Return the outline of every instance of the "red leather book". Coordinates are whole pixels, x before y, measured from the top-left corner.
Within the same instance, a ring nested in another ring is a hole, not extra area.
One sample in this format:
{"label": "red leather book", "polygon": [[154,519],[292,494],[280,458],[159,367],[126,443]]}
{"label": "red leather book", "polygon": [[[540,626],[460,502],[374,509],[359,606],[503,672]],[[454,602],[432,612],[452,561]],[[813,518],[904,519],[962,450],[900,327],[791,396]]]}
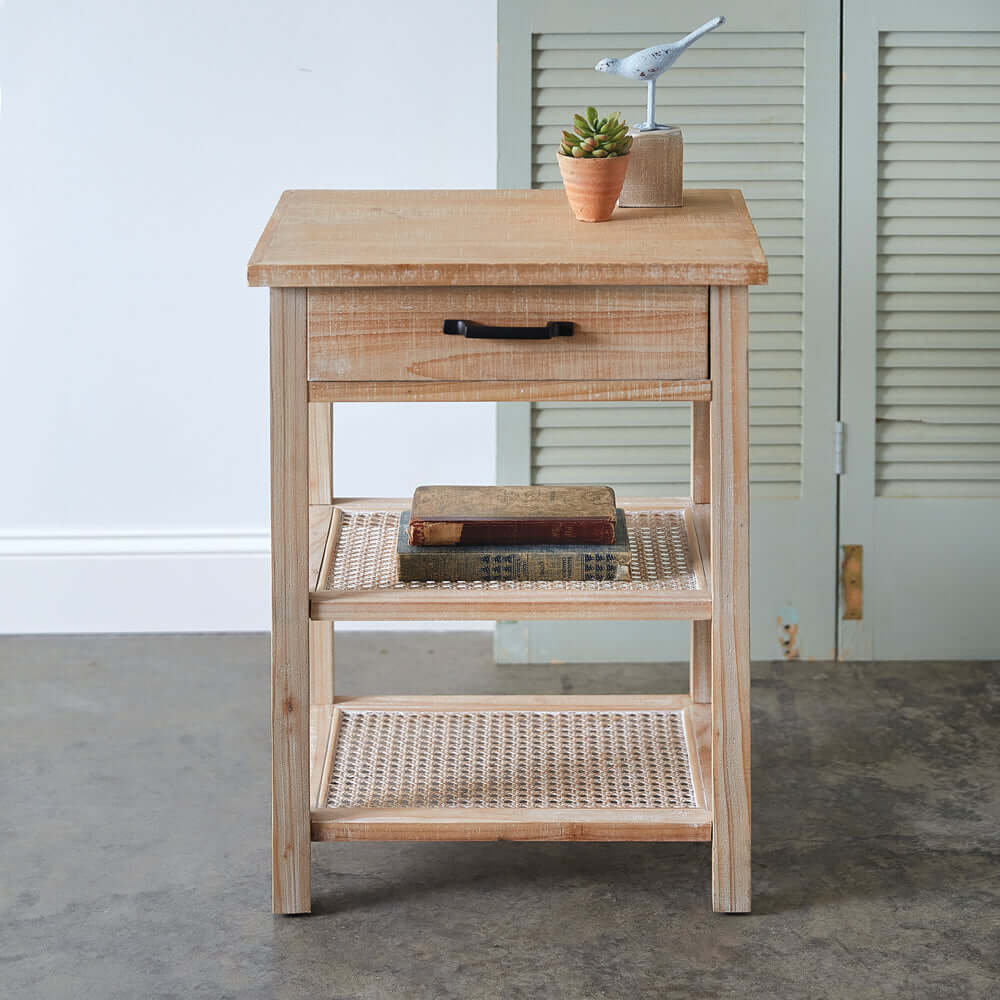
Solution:
{"label": "red leather book", "polygon": [[614,491],[608,486],[518,486],[511,487],[452,486],[421,486],[415,491],[411,506],[408,534],[409,545],[427,546],[538,544],[613,544],[615,540],[616,508]]}

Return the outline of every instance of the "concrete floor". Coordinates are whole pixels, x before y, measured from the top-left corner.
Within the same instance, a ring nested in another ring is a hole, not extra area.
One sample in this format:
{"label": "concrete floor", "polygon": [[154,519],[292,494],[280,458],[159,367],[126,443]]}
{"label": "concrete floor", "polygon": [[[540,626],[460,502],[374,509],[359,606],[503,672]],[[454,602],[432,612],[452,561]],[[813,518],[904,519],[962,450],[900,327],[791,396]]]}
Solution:
{"label": "concrete floor", "polygon": [[[314,846],[312,917],[273,918],[269,911],[268,642],[263,636],[9,638],[0,644],[0,996],[15,998],[422,998],[585,1000],[601,998],[983,998],[1000,996],[1000,753],[997,664],[759,664],[753,673],[755,914],[720,918],[709,911],[709,845],[325,844]],[[684,668],[639,666],[496,667],[483,634],[346,635],[339,640],[339,684],[345,693],[683,691]]]}

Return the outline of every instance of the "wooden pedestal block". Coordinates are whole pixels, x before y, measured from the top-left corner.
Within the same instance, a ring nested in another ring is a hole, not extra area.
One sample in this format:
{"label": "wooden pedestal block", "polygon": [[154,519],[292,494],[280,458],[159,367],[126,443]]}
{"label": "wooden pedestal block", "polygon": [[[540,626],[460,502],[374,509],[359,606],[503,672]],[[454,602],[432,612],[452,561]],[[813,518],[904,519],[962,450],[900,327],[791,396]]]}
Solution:
{"label": "wooden pedestal block", "polygon": [[672,126],[664,129],[644,132],[631,127],[629,133],[633,138],[629,167],[618,203],[620,207],[680,207],[682,203],[683,173],[683,138],[680,128]]}

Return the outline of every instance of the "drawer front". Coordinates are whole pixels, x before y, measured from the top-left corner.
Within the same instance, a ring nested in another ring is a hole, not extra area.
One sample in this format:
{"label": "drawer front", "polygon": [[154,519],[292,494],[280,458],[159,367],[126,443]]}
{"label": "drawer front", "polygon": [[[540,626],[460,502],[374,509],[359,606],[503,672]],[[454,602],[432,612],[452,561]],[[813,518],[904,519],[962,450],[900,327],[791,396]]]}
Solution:
{"label": "drawer front", "polygon": [[[482,380],[707,379],[708,296],[706,287],[629,286],[625,287],[482,287],[390,287],[309,289],[308,297],[308,378],[313,381]],[[550,321],[572,321],[575,325],[573,336],[541,340],[468,339],[442,333],[445,319],[463,319],[493,326],[544,326]]]}

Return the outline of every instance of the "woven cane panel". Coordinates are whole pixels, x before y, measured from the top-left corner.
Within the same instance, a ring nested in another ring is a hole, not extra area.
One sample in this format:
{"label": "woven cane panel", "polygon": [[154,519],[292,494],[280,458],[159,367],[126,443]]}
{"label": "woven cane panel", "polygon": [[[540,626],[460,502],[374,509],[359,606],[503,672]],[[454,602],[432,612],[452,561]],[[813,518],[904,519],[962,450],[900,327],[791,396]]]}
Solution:
{"label": "woven cane panel", "polygon": [[545,591],[687,591],[700,589],[689,558],[687,529],[683,513],[678,511],[630,511],[625,514],[632,554],[631,581],[485,581],[402,582],[397,579],[396,550],[400,514],[386,511],[350,512],[344,511],[338,547],[324,588],[333,590],[410,589],[426,590]]}
{"label": "woven cane panel", "polygon": [[682,711],[418,711],[340,710],[327,804],[329,808],[694,808],[698,805],[694,789]]}

